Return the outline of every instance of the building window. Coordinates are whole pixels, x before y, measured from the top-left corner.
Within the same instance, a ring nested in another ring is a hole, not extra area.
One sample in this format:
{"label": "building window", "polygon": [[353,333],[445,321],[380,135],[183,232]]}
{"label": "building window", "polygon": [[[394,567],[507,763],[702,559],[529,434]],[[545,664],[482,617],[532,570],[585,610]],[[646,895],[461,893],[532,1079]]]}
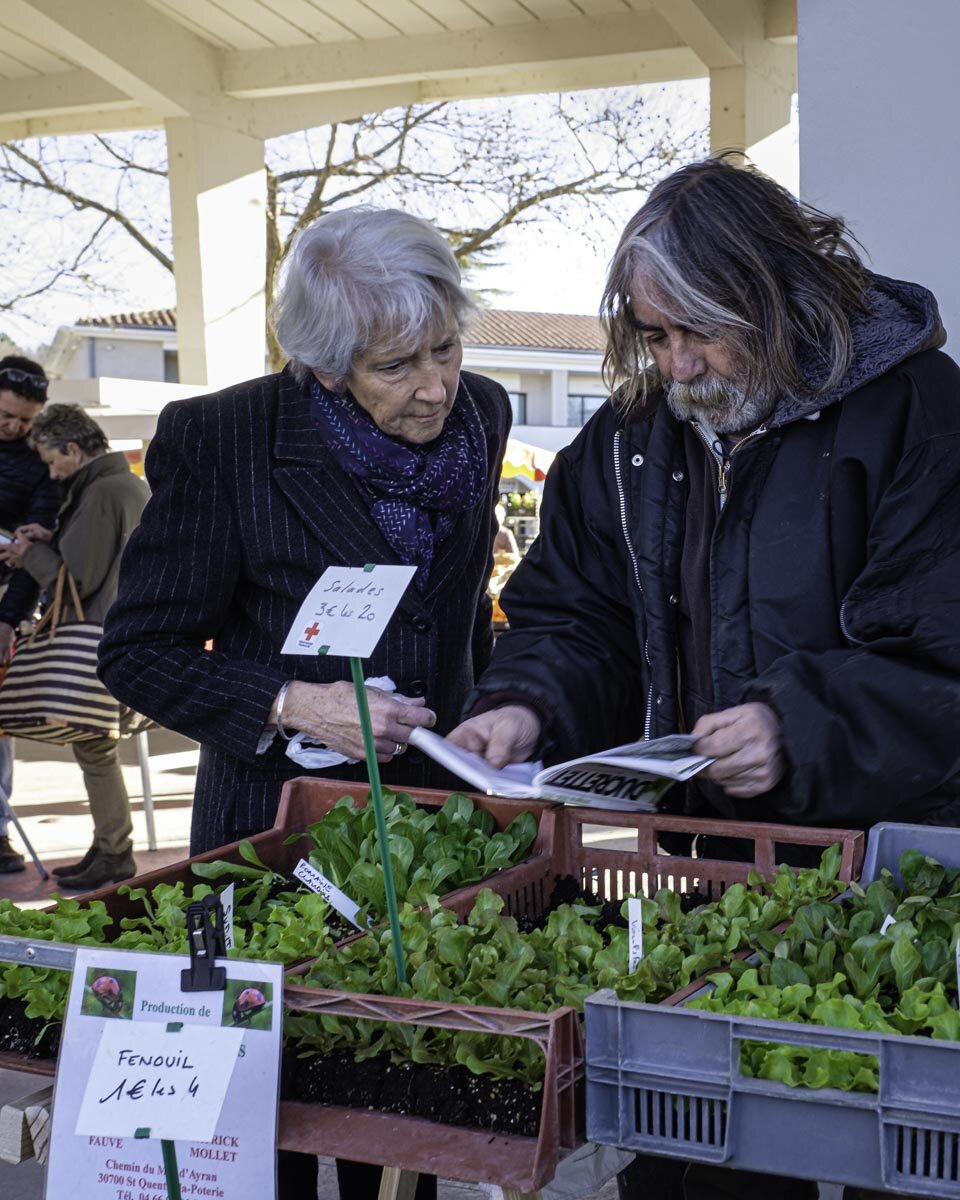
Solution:
{"label": "building window", "polygon": [[526,393],[518,392],[508,392],[507,394],[511,405],[513,425],[525,425],[527,422],[526,416],[527,412],[527,397]]}
{"label": "building window", "polygon": [[173,383],[179,382],[178,356],[176,350],[164,350],[164,382]]}
{"label": "building window", "polygon": [[568,395],[567,426],[581,427],[605,402],[608,397],[601,395]]}

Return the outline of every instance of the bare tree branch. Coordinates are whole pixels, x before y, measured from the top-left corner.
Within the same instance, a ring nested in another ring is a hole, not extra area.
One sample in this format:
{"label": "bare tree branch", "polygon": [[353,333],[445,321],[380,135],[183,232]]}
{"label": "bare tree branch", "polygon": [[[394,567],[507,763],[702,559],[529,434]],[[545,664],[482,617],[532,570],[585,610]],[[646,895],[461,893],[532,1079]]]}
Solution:
{"label": "bare tree branch", "polygon": [[[550,219],[589,238],[622,222],[622,195],[641,195],[674,166],[705,151],[702,121],[686,117],[675,123],[663,90],[621,89],[595,93],[417,105],[373,113],[268,143],[266,194],[266,290],[271,296],[277,272],[295,234],[325,212],[361,201],[406,208],[432,220],[447,235],[464,270],[475,274],[491,261],[510,229]],[[142,133],[33,140],[0,145],[0,246],[7,264],[7,292],[0,291],[0,311],[25,314],[37,297],[72,288],[105,289],[110,278],[110,258],[119,237],[171,273],[173,260],[164,142],[161,133]],[[31,213],[39,206],[50,224],[51,268],[33,262],[35,229],[24,235],[27,196]],[[268,331],[272,361],[279,362],[282,354]]]}

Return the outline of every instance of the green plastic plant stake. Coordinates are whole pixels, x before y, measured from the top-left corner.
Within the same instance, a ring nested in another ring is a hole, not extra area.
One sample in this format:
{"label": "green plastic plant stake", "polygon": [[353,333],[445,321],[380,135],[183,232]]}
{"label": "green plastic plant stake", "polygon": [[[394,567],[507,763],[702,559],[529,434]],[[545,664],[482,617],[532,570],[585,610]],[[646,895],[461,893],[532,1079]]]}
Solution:
{"label": "green plastic plant stake", "polygon": [[[179,1179],[179,1173],[174,1140],[161,1139],[161,1145],[167,1195],[168,1200],[182,1200],[182,1194]],[[150,1135],[150,1128],[140,1128],[135,1131],[135,1139],[148,1139]]]}
{"label": "green plastic plant stake", "polygon": [[401,936],[397,898],[393,874],[378,765],[363,676],[362,663],[359,658],[350,657],[351,669],[360,718],[369,777],[375,812],[376,825],[384,877],[385,891],[398,978],[401,983],[407,983],[405,954]]}
{"label": "green plastic plant stake", "polygon": [[169,1200],[182,1200],[175,1145],[174,1141],[163,1139],[161,1143],[164,1167]]}

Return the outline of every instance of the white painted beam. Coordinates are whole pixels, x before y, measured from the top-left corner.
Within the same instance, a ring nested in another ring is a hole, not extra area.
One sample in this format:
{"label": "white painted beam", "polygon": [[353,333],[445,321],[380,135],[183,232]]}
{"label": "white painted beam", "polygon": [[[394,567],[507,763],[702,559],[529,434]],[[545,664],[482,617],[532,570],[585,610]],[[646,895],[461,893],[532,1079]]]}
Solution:
{"label": "white painted beam", "polygon": [[35,41],[93,73],[144,106],[165,115],[185,115],[191,112],[208,112],[221,98],[217,56],[213,48],[142,0],[3,0],[3,21]]}
{"label": "white painted beam", "polygon": [[237,97],[296,94],[424,80],[522,69],[547,64],[682,49],[685,44],[657,12],[646,11],[606,15],[602,19],[578,18],[447,33],[247,51],[222,52],[223,91]]}
{"label": "white painted beam", "polygon": [[41,117],[0,121],[0,143],[35,137],[48,137],[75,134],[107,134],[127,130],[161,128],[164,119],[154,112],[129,104],[133,106],[125,108],[81,110]]}
{"label": "white painted beam", "polygon": [[127,94],[108,83],[90,71],[79,69],[22,78],[0,80],[0,122],[88,110],[130,106],[132,102]]}
{"label": "white painted beam", "polygon": [[263,374],[265,355],[265,289],[266,255],[265,218],[266,181],[263,141],[187,118],[174,118],[166,121],[177,304],[179,369],[181,381],[214,388]]}
{"label": "white painted beam", "polygon": [[248,129],[265,139],[398,106],[424,102],[541,93],[658,82],[701,77],[705,73],[700,59],[687,49],[614,56],[599,61],[558,63],[526,69],[521,75],[511,72],[478,74],[368,88],[356,88],[310,95],[274,96],[246,102],[255,112]]}
{"label": "white painted beam", "polygon": [[742,64],[741,53],[733,42],[728,39],[698,0],[651,0],[652,5],[665,19],[678,35],[710,70],[736,67]]}
{"label": "white painted beam", "polygon": [[744,66],[710,72],[711,148],[714,153],[727,149],[743,149],[755,165],[790,188],[797,188],[797,147],[790,137],[789,128],[792,95],[796,88],[796,52],[793,46],[776,44],[763,40],[753,40],[745,44]]}
{"label": "white painted beam", "polygon": [[797,0],[766,0],[764,20],[764,35],[766,39],[780,44],[795,45],[797,41]]}

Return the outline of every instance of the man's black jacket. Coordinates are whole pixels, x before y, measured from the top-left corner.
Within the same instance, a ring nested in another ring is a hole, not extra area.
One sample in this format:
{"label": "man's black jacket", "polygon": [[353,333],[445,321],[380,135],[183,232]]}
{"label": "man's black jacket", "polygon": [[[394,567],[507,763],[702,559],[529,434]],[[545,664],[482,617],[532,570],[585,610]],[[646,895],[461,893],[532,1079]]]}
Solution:
{"label": "man's black jacket", "polygon": [[[48,469],[35,449],[28,445],[26,438],[8,442],[0,442],[0,527],[11,533],[17,526],[34,522],[54,530],[62,495],[61,485],[50,478]],[[25,572],[10,572],[0,568],[0,583],[9,578],[10,585],[0,601],[0,621],[15,627],[33,611],[39,589],[34,580]]]}
{"label": "man's black jacket", "polygon": [[[795,398],[779,405],[765,432],[747,441],[732,458],[728,499],[713,535],[710,566],[712,676],[716,710],[758,699],[781,717],[789,773],[774,791],[747,803],[724,797],[727,814],[796,822],[870,824],[882,819],[948,819],[960,789],[960,368],[934,347],[944,340],[933,298],[921,288],[875,277],[875,314],[856,328],[856,357],[842,385],[827,395]],[[646,734],[656,736],[678,728],[676,616],[687,490],[681,425],[655,397],[641,413],[623,422],[609,402],[558,457],[546,482],[540,537],[507,586],[502,602],[511,626],[466,708],[492,692],[524,696],[549,719],[547,758],[567,758]]]}

